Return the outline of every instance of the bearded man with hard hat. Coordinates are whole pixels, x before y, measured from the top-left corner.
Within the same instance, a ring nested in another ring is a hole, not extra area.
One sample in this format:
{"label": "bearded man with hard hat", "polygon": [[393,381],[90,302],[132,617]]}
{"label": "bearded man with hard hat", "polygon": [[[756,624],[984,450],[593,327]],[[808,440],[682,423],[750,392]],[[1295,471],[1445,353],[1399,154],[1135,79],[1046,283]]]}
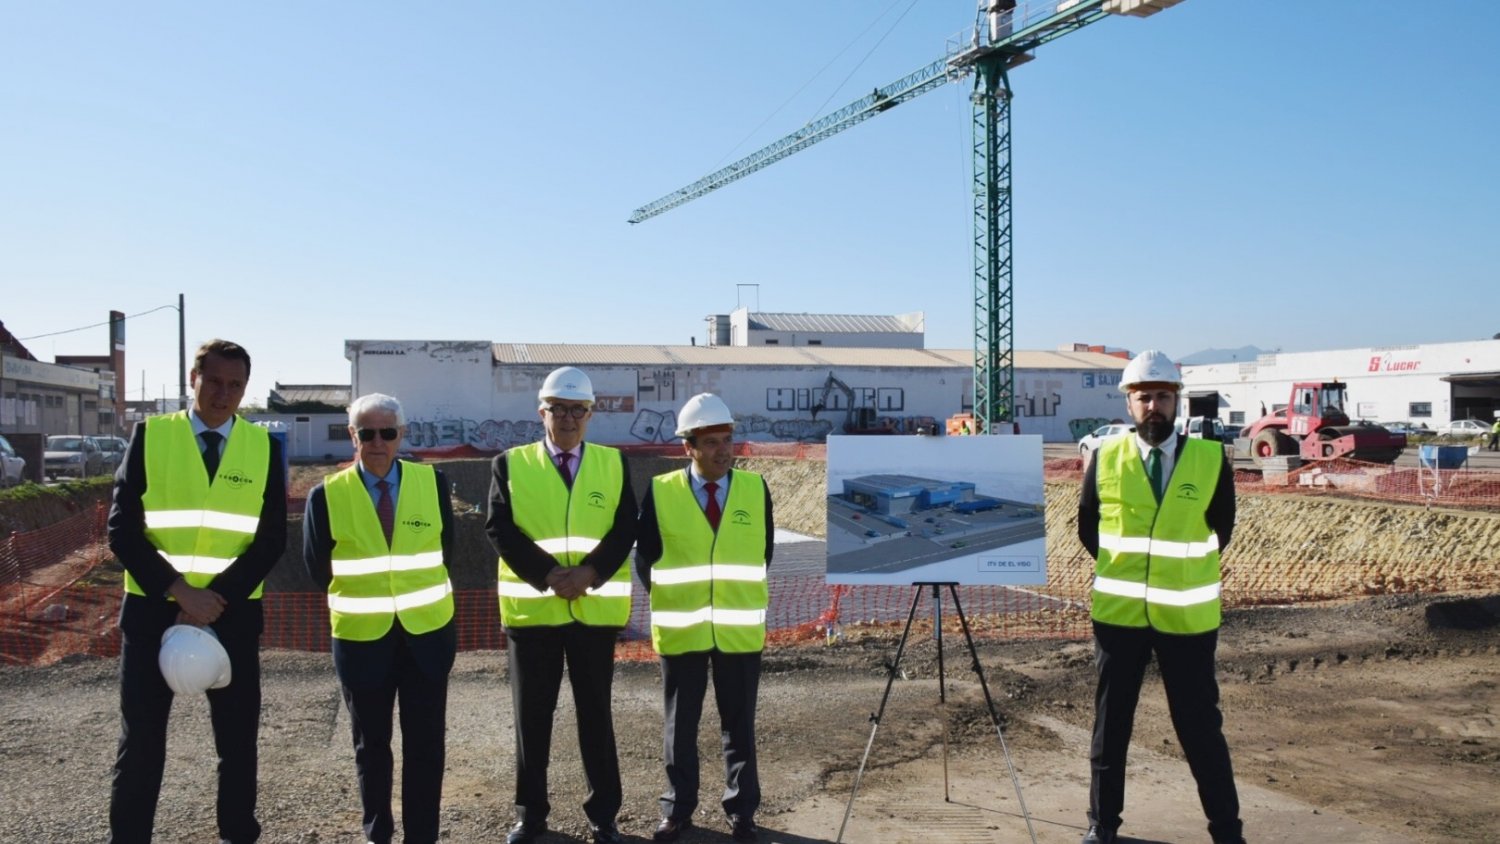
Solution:
{"label": "bearded man with hard hat", "polygon": [[726,783],[721,803],[735,841],[757,841],[754,819],[761,797],[756,756],[754,723],[768,602],[767,572],[774,546],[772,503],[768,487],[758,474],[732,469],[734,420],[726,404],[716,395],[705,393],[690,398],[679,413],[677,435],[683,438],[688,467],[654,477],[642,505],[636,557],[637,577],[650,594],[653,645],[660,656],[665,706],[664,751],[667,787],[660,799],[662,818],[652,840],[674,842],[692,823],[699,792],[698,728],[710,672],[719,713]]}
{"label": "bearded man with hard hat", "polygon": [[1097,669],[1096,706],[1090,761],[1089,829],[1083,844],[1108,844],[1117,840],[1124,802],[1126,760],[1143,674],[1155,654],[1174,727],[1195,780],[1211,838],[1217,844],[1242,844],[1242,825],[1228,746],[1223,734],[1215,662],[1220,613],[1220,554],[1229,543],[1236,515],[1232,470],[1218,441],[1179,436],[1174,425],[1182,383],[1177,368],[1162,352],[1151,350],[1137,356],[1126,366],[1120,383],[1136,432],[1106,440],[1084,474],[1078,512],[1078,538],[1096,559],[1091,608]]}
{"label": "bearded man with hard hat", "polygon": [[438,841],[444,762],[448,679],[456,651],[453,589],[448,575],[453,546],[452,509],[446,475],[429,465],[397,459],[407,427],[403,407],[395,397],[375,393],[357,397],[348,407],[348,430],[355,453],[354,464],[328,477],[308,495],[303,524],[303,557],[311,579],[327,592],[334,664],[350,719],[365,840],[373,844],[389,844],[393,837],[393,712],[399,699],[402,746],[401,798],[403,842],[434,844]]}
{"label": "bearded man with hard hat", "polygon": [[547,777],[554,715],[565,662],[575,704],[579,745],[589,792],[583,806],[595,844],[615,844],[623,840],[614,821],[623,801],[611,707],[615,641],[629,620],[631,601],[629,570],[624,565],[635,538],[637,509],[626,464],[619,450],[584,441],[596,397],[589,376],[570,365],[550,372],[539,391],[539,413],[545,432],[544,440],[509,449],[494,459],[486,530],[499,556],[498,588],[500,612],[506,636],[516,735],[515,823],[507,837],[508,844],[527,844],[546,832],[549,812]]}
{"label": "bearded man with hard hat", "polygon": [[267,431],[237,416],[250,373],[250,357],[241,345],[214,339],[197,349],[190,379],[193,390],[192,409],[150,418],[136,426],[115,481],[108,528],[110,548],[125,568],[125,593],[121,611],[121,730],[111,789],[109,841],[115,844],[150,842],[165,762],[168,722],[174,694],[158,661],[164,632],[179,622],[212,628],[229,661],[229,683],[207,689],[215,747],[198,747],[194,756],[218,756],[217,830],[219,841],[246,844],[258,840],[262,829],[255,816],[257,789],[257,735],[261,704],[259,646],[263,626],[262,581],[285,550],[286,510],[285,468],[280,444]]}

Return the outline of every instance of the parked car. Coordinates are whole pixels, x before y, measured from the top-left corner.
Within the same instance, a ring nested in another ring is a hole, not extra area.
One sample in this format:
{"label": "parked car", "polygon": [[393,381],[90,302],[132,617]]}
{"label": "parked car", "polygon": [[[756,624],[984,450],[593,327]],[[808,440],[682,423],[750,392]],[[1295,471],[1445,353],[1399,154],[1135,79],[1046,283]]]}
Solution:
{"label": "parked car", "polygon": [[66,435],[54,435],[47,438],[44,456],[44,475],[53,478],[71,477],[86,478],[101,474],[104,470],[104,454],[95,438],[90,436]]}
{"label": "parked car", "polygon": [[1466,419],[1462,420],[1456,420],[1437,427],[1436,431],[1437,435],[1444,435],[1457,438],[1469,438],[1487,435],[1490,429],[1490,425],[1474,419]]}
{"label": "parked car", "polygon": [[1409,438],[1413,436],[1430,436],[1434,433],[1425,422],[1394,421],[1378,423],[1390,432],[1404,434]]}
{"label": "parked car", "polygon": [[4,437],[0,435],[0,487],[7,487],[19,484],[24,481],[25,459],[19,456],[9,442]]}
{"label": "parked car", "polygon": [[1114,423],[1101,426],[1082,438],[1079,442],[1079,452],[1081,456],[1087,457],[1101,446],[1104,440],[1111,437],[1133,432],[1135,427],[1130,424]]}
{"label": "parked car", "polygon": [[104,457],[103,466],[103,473],[114,474],[124,459],[128,441],[120,437],[111,436],[96,438]]}

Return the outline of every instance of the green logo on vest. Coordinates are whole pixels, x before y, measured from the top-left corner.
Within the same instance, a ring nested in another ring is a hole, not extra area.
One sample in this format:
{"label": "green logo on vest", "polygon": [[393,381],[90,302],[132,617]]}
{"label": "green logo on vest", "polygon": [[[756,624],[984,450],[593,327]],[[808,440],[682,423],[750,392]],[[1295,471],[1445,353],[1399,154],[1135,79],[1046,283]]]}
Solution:
{"label": "green logo on vest", "polygon": [[1195,501],[1199,499],[1199,492],[1197,486],[1191,483],[1184,483],[1180,485],[1177,498]]}
{"label": "green logo on vest", "polygon": [[432,526],[432,523],[419,516],[414,516],[403,520],[401,524],[419,533]]}
{"label": "green logo on vest", "polygon": [[601,509],[605,508],[605,497],[603,493],[596,491],[588,493],[587,500],[588,506]]}
{"label": "green logo on vest", "polygon": [[732,512],[732,523],[738,525],[750,525],[750,517],[747,510],[738,509]]}
{"label": "green logo on vest", "polygon": [[254,479],[237,471],[221,471],[216,476],[216,482],[220,481],[224,482],[237,489],[253,483]]}

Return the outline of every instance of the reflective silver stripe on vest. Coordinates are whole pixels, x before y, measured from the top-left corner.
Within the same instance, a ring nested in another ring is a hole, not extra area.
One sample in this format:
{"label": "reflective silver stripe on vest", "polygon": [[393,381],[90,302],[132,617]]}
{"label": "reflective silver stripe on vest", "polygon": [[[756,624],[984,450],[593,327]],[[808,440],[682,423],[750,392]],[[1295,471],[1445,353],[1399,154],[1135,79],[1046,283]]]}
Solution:
{"label": "reflective silver stripe on vest", "polygon": [[1102,533],[1099,537],[1099,547],[1117,554],[1124,553],[1148,554],[1162,558],[1191,559],[1202,558],[1208,554],[1219,550],[1219,542],[1216,533],[1210,533],[1205,541],[1199,542],[1184,542],[1155,539],[1148,537],[1126,537]]}
{"label": "reflective silver stripe on vest", "polygon": [[331,594],[328,597],[328,606],[333,611],[351,615],[368,614],[388,614],[416,608],[436,603],[446,598],[452,591],[451,584],[446,581],[442,584],[397,597],[348,597]]}
{"label": "reflective silver stripe on vest", "polygon": [[146,528],[151,529],[192,528],[201,527],[248,534],[254,534],[259,524],[259,517],[226,513],[209,510],[189,510],[159,511],[147,510],[145,514]]}
{"label": "reflective silver stripe on vest", "polygon": [[712,617],[715,624],[720,626],[729,625],[758,626],[765,624],[765,609],[751,610],[734,610],[714,608]]}
{"label": "reflective silver stripe on vest", "polygon": [[731,610],[706,607],[692,611],[652,611],[652,624],[664,628],[680,628],[708,622],[723,626],[758,626],[764,624],[766,610]]}
{"label": "reflective silver stripe on vest", "polygon": [[578,536],[565,537],[536,540],[536,544],[544,551],[553,555],[561,553],[573,552],[586,554],[591,552],[599,545],[600,539]]}
{"label": "reflective silver stripe on vest", "polygon": [[346,577],[363,575],[424,570],[442,565],[442,551],[432,551],[411,555],[390,555],[361,559],[332,561],[332,572],[335,577]]}
{"label": "reflective silver stripe on vest", "polygon": [[[517,598],[532,598],[555,597],[555,593],[550,588],[539,592],[527,582],[499,581],[497,590],[500,597]],[[590,596],[605,597],[623,597],[628,598],[632,595],[629,581],[608,581],[596,588],[589,588],[587,591]]]}
{"label": "reflective silver stripe on vest", "polygon": [[1145,584],[1100,576],[1095,578],[1093,589],[1103,594],[1136,599],[1144,599],[1149,603],[1167,606],[1186,607],[1208,602],[1218,598],[1221,592],[1221,585],[1216,583],[1184,590],[1171,590],[1158,587],[1149,587]]}
{"label": "reflective silver stripe on vest", "polygon": [[178,573],[183,574],[193,573],[212,574],[216,575],[224,572],[234,562],[234,558],[222,558],[192,555],[175,555],[162,553],[163,558],[167,560]]}
{"label": "reflective silver stripe on vest", "polygon": [[761,565],[720,563],[719,564],[690,566],[686,567],[652,568],[651,577],[653,585],[677,585],[718,580],[752,582],[766,582],[766,567]]}

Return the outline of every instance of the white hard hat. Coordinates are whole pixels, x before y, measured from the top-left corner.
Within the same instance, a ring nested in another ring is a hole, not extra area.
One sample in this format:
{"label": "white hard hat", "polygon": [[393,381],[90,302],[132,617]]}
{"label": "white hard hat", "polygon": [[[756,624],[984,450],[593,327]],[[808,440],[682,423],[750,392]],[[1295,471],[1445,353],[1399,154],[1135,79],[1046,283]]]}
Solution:
{"label": "white hard hat", "polygon": [[678,415],[678,426],[675,434],[680,437],[686,437],[696,430],[710,427],[726,425],[732,426],[736,423],[729,409],[722,399],[712,393],[702,393],[694,396],[687,401]]}
{"label": "white hard hat", "polygon": [[1179,390],[1183,387],[1178,367],[1162,352],[1155,350],[1145,350],[1132,359],[1123,371],[1120,385],[1122,389],[1128,390],[1139,384],[1152,383],[1162,383],[1169,384]]}
{"label": "white hard hat", "polygon": [[178,695],[195,694],[228,686],[231,680],[231,668],[227,652],[211,629],[187,624],[178,624],[168,628],[163,634],[159,657],[159,667],[168,685]]}
{"label": "white hard hat", "polygon": [[538,394],[539,401],[544,402],[549,399],[579,400],[592,403],[595,399],[590,378],[581,370],[575,367],[565,366],[554,370],[547,376]]}

